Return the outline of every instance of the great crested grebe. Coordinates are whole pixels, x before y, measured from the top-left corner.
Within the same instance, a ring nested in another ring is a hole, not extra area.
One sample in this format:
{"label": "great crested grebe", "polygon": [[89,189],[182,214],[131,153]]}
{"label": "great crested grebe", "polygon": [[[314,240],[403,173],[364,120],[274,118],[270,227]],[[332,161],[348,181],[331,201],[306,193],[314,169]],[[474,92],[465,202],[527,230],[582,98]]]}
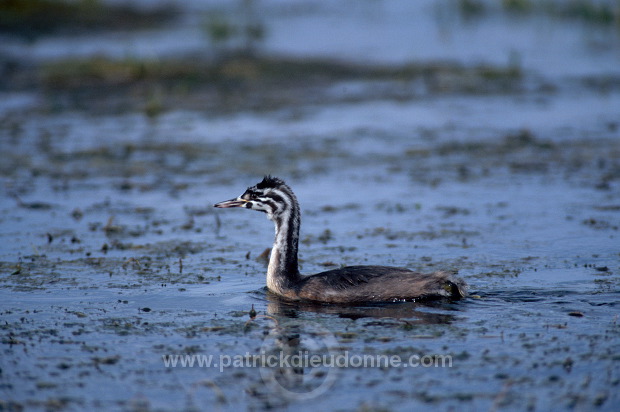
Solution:
{"label": "great crested grebe", "polygon": [[265,212],[275,225],[275,240],[272,248],[267,271],[267,286],[270,291],[287,299],[332,303],[351,303],[413,301],[440,298],[458,299],[466,295],[466,285],[464,281],[448,272],[438,271],[426,274],[418,273],[404,268],[380,266],[352,266],[331,270],[308,276],[301,276],[298,266],[298,251],[300,220],[300,207],[292,190],[284,181],[276,177],[266,176],[261,182],[249,188],[240,196],[234,199],[217,203],[213,207],[222,208],[240,207]]}

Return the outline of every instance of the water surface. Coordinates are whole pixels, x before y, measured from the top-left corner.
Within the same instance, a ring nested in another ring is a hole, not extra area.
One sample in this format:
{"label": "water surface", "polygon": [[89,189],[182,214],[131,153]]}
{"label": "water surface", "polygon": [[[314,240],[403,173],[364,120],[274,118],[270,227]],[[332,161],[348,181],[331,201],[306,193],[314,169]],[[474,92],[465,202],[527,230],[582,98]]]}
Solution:
{"label": "water surface", "polygon": [[[317,410],[456,410],[616,410],[620,404],[619,307],[620,150],[617,36],[604,37],[602,52],[586,46],[604,30],[558,20],[547,26],[536,18],[510,19],[497,15],[457,26],[442,23],[459,17],[450,8],[436,9],[430,4],[364,2],[356,9],[302,2],[287,7],[268,1],[266,52],[388,64],[451,59],[466,67],[477,64],[506,65],[515,51],[524,70],[516,88],[483,93],[439,92],[398,80],[341,80],[296,92],[311,95],[313,102],[292,97],[290,105],[221,114],[181,107],[150,117],[142,111],[107,112],[49,107],[56,97],[36,88],[2,92],[0,139],[2,147],[0,214],[1,399],[7,409],[48,410]],[[294,188],[302,207],[301,269],[306,275],[344,265],[373,264],[404,266],[421,271],[456,270],[470,285],[471,296],[459,302],[405,303],[351,307],[286,303],[264,291],[266,266],[260,255],[272,244],[273,226],[263,215],[243,210],[214,210],[211,204],[237,195],[269,173],[284,178]],[[319,354],[450,357],[452,366],[421,367],[266,369],[246,367],[166,367],[163,355],[231,356],[303,349]],[[140,54],[140,44],[151,45],[151,52],[163,58],[171,53],[158,35],[170,40],[201,31],[190,24],[128,34],[141,40],[118,47],[118,33],[106,33],[97,45],[87,33],[69,43],[59,37],[42,38],[20,53],[33,61],[104,52]],[[394,84],[410,89],[406,98],[393,98]],[[184,47],[205,46],[190,36]]]}

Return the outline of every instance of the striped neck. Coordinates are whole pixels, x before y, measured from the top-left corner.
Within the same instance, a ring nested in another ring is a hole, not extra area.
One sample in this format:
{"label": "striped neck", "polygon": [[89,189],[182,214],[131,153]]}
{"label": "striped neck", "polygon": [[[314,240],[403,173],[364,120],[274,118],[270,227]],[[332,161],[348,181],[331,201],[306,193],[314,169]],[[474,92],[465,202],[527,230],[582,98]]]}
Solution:
{"label": "striped neck", "polygon": [[285,202],[286,206],[277,213],[268,215],[275,225],[275,238],[270,257],[267,274],[267,286],[272,291],[283,295],[292,290],[301,277],[298,266],[298,251],[300,220],[300,210],[296,199],[290,188],[284,187],[281,194]]}

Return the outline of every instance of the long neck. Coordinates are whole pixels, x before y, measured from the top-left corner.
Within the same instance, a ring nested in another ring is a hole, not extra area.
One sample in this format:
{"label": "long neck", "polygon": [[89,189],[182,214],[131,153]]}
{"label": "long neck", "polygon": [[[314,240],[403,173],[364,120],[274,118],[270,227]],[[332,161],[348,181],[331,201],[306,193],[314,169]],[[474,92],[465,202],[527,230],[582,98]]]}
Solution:
{"label": "long neck", "polygon": [[275,225],[275,238],[271,253],[267,275],[267,286],[271,290],[282,295],[287,295],[293,288],[295,284],[301,277],[298,267],[298,251],[300,220],[300,211],[296,200],[293,196],[285,211],[273,218]]}

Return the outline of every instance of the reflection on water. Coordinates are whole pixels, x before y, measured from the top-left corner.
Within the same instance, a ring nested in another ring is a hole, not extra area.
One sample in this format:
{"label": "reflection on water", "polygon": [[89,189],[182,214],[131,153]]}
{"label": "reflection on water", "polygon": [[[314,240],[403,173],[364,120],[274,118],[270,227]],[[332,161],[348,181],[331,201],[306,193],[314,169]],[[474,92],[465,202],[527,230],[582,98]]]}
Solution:
{"label": "reflection on water", "polygon": [[268,300],[267,313],[274,316],[280,316],[293,319],[303,317],[299,312],[310,312],[324,314],[335,315],[340,318],[354,319],[371,318],[386,318],[401,319],[406,325],[425,324],[450,324],[456,320],[457,315],[444,312],[453,311],[458,308],[458,303],[450,303],[438,301],[421,303],[417,302],[406,302],[360,305],[353,306],[349,305],[327,304],[313,302],[293,301],[287,301],[267,291],[266,296]]}
{"label": "reflection on water", "polygon": [[334,383],[338,373],[335,361],[339,353],[338,343],[332,332],[314,321],[297,321],[283,320],[277,321],[263,341],[259,355],[261,364],[260,372],[264,382],[272,391],[289,400],[308,400],[318,397],[331,388]]}

